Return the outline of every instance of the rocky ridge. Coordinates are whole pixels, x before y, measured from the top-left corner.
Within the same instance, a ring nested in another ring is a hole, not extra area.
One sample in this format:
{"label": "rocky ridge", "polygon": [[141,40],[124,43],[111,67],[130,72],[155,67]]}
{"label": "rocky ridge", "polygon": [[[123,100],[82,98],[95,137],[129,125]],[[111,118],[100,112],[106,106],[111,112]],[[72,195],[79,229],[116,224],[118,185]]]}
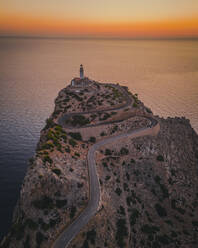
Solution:
{"label": "rocky ridge", "polygon": [[[158,135],[141,137],[133,139],[129,137],[120,142],[111,143],[101,148],[96,154],[97,171],[100,184],[100,205],[97,213],[68,246],[74,248],[103,247],[197,247],[198,241],[197,235],[198,227],[198,137],[190,125],[189,121],[184,118],[171,118],[165,119],[154,116],[151,111],[139,100],[136,94],[132,94],[124,87],[117,85],[100,83],[90,80],[90,85],[77,88],[68,86],[60,92],[55,102],[55,110],[46,122],[46,126],[42,131],[35,156],[31,160],[22,187],[19,200],[15,211],[11,230],[1,244],[1,247],[51,247],[61,231],[71,224],[74,220],[87,206],[89,199],[89,186],[87,162],[87,152],[92,145],[105,138],[140,128],[149,127],[151,124],[149,118],[154,118],[160,123],[160,130]],[[126,94],[132,100],[127,102]]]}

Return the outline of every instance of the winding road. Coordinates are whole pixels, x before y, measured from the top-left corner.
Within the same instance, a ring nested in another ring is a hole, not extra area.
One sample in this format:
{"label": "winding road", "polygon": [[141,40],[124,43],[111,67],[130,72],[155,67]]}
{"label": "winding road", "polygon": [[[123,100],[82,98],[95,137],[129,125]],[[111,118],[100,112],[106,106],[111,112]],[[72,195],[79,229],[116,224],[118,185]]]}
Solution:
{"label": "winding road", "polygon": [[[95,153],[100,147],[110,143],[115,142],[121,139],[128,138],[128,137],[133,138],[149,135],[156,135],[159,131],[160,127],[158,122],[154,119],[150,117],[144,117],[149,119],[151,123],[149,127],[142,128],[124,133],[106,138],[98,142],[91,146],[88,152],[87,159],[89,174],[89,201],[87,206],[81,214],[61,233],[54,243],[52,247],[55,248],[67,248],[70,243],[73,239],[89,221],[96,213],[98,209],[100,200],[100,186],[96,168]],[[129,100],[127,105],[131,104]],[[129,98],[128,93],[126,98]]]}
{"label": "winding road", "polygon": [[[71,117],[75,115],[82,115],[94,113],[98,113],[110,111],[117,111],[125,108],[132,105],[134,101],[128,94],[126,90],[122,87],[118,85],[108,84],[109,85],[121,91],[124,96],[125,100],[126,98],[126,103],[125,103],[119,107],[111,107],[104,109],[96,110],[92,110],[85,112],[73,112],[62,115],[58,120],[58,124],[62,125],[64,128],[65,124],[65,121]],[[117,121],[110,121],[108,122],[102,122],[98,124],[94,124],[86,125],[82,127],[78,127],[81,128],[93,127],[106,124],[111,124]],[[76,129],[76,127],[66,127],[69,129]]]}

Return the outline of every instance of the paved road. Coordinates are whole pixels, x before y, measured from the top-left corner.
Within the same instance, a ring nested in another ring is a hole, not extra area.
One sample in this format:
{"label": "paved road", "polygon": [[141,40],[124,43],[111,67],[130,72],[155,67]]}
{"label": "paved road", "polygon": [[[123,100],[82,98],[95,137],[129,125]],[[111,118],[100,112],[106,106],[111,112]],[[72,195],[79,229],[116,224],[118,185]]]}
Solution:
{"label": "paved road", "polygon": [[[88,204],[84,211],[80,215],[70,226],[63,231],[55,242],[52,248],[66,248],[72,240],[89,221],[96,213],[99,205],[100,197],[100,189],[99,180],[97,175],[95,157],[95,152],[102,146],[119,140],[128,137],[133,138],[148,135],[155,135],[159,130],[159,125],[157,121],[151,117],[147,117],[151,122],[149,127],[139,129],[107,138],[100,141],[95,144],[89,149],[87,158],[88,164],[89,173],[90,187],[90,196]],[[156,128],[158,124],[158,130]]]}

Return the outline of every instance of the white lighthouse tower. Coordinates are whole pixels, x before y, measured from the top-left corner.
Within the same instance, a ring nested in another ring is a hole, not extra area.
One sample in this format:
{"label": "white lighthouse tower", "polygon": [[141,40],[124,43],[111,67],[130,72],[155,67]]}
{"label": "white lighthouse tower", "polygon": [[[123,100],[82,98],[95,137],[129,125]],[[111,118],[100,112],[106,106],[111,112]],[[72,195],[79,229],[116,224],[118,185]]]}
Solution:
{"label": "white lighthouse tower", "polygon": [[82,63],[80,66],[80,79],[83,79],[84,77],[84,71]]}

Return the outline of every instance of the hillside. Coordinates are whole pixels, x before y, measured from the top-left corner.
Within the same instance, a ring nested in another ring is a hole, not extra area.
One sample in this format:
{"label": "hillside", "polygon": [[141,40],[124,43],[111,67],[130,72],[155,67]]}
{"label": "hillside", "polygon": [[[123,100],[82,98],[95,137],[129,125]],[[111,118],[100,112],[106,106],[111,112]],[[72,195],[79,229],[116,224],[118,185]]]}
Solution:
{"label": "hillside", "polygon": [[73,248],[110,247],[117,248],[130,247],[134,248],[151,247],[180,247],[184,248],[198,247],[198,136],[192,128],[188,120],[184,118],[172,118],[164,119],[153,115],[151,110],[145,106],[138,98],[137,94],[130,93],[127,88],[116,84],[104,84],[86,78],[86,84],[75,86],[68,86],[61,90],[55,101],[55,108],[41,133],[34,157],[30,159],[30,163],[21,189],[20,196],[14,213],[13,224],[8,234],[4,239],[0,247],[32,248],[39,247],[65,247],[64,240],[68,236],[68,247]]}

